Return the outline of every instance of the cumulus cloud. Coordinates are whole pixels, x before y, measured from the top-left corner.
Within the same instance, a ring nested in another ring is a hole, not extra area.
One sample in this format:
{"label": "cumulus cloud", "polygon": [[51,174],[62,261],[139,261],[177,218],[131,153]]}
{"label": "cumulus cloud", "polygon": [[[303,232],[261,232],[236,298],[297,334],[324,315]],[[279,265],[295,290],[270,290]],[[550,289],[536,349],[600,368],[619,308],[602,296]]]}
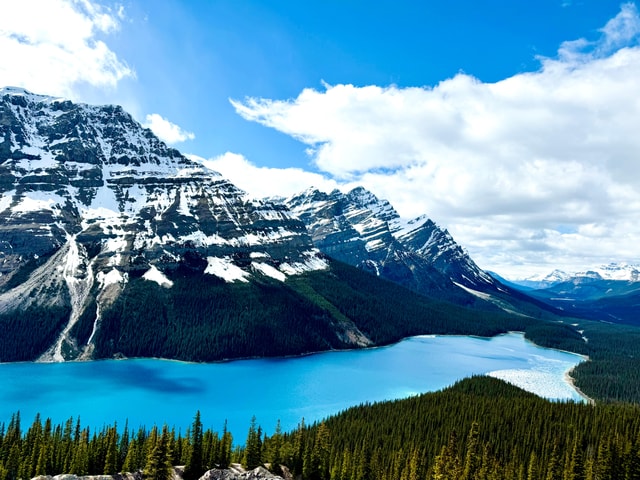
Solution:
{"label": "cumulus cloud", "polygon": [[282,169],[257,166],[240,154],[228,152],[224,154],[210,159],[206,159],[192,155],[188,157],[222,174],[240,188],[259,198],[270,197],[285,197],[293,195],[311,186],[326,192],[329,192],[338,187],[338,182],[328,179],[322,175],[310,172],[297,168],[290,168]]}
{"label": "cumulus cloud", "polygon": [[166,119],[158,114],[154,113],[146,115],[146,120],[143,125],[146,128],[151,129],[156,136],[168,144],[174,144],[195,139],[195,133],[184,131],[182,128]]}
{"label": "cumulus cloud", "polygon": [[469,75],[459,74],[432,87],[411,88],[341,85],[325,85],[323,90],[305,89],[294,99],[280,100],[252,98],[231,101],[239,115],[285,133],[308,145],[312,162],[329,177],[341,182],[361,183],[388,200],[406,217],[427,213],[450,230],[484,268],[515,270],[519,263],[524,268],[581,267],[591,261],[639,261],[640,231],[633,222],[640,214],[640,177],[637,173],[640,137],[637,133],[640,105],[635,99],[640,98],[640,17],[634,3],[622,4],[619,14],[603,27],[597,40],[583,39],[562,43],[555,58],[541,58],[539,71],[518,74],[495,83],[484,83]]}
{"label": "cumulus cloud", "polygon": [[97,5],[88,0],[22,0],[3,3],[0,19],[0,50],[2,57],[0,64],[0,85],[23,87],[38,93],[57,95],[74,98],[76,88],[84,84],[96,87],[114,87],[123,78],[136,76],[134,71],[115,54],[99,36],[111,33],[118,29],[124,11],[120,8],[115,12],[108,8]]}

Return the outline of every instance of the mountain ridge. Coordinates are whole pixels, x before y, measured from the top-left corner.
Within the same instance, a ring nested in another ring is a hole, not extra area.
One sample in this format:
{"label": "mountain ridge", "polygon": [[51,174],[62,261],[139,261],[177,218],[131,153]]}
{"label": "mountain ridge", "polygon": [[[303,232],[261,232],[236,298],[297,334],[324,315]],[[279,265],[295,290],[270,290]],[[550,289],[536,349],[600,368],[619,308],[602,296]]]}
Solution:
{"label": "mountain ridge", "polygon": [[[164,144],[117,105],[90,106],[5,87],[0,96],[0,327],[0,361],[31,360],[49,361],[144,356],[206,361],[253,356],[289,355],[331,349],[385,344],[418,333],[464,333],[491,335],[511,329],[525,329],[542,315],[539,310],[521,312],[509,302],[516,297],[489,298],[479,287],[498,284],[478,269],[450,235],[425,218],[420,224],[401,224],[393,207],[361,188],[351,192],[350,200],[359,206],[342,219],[358,237],[351,245],[364,262],[363,272],[334,260],[315,245],[307,227],[286,205],[252,199],[229,181]],[[392,274],[425,285],[435,294],[427,298],[370,275],[385,257],[401,267]],[[420,275],[411,274],[419,265]]]}
{"label": "mountain ridge", "polygon": [[447,230],[440,227],[425,215],[407,221],[401,218],[389,202],[376,196],[362,187],[357,187],[345,193],[336,189],[329,193],[312,188],[284,199],[279,200],[304,222],[316,247],[325,254],[424,295],[443,298],[456,304],[491,310],[497,309],[509,312],[538,316],[541,310],[553,310],[549,306],[528,298],[519,291],[501,283],[486,272],[479,268],[464,249],[458,245]]}
{"label": "mountain ridge", "polygon": [[[253,276],[283,279],[288,275],[328,268],[328,264],[313,246],[303,225],[281,206],[252,199],[217,173],[191,161],[174,149],[169,148],[118,106],[91,106],[34,94],[22,89],[4,88],[0,98],[0,256],[0,313],[54,307],[71,309],[70,318],[55,345],[40,356],[44,360],[64,360],[63,350],[74,351],[73,355],[91,356],[91,345],[76,346],[70,333],[95,296],[99,316],[101,307],[109,307],[125,288],[132,275],[169,288],[172,284],[166,273],[181,268],[194,269],[232,281],[246,281]],[[89,339],[93,339],[100,322],[98,316]]]}

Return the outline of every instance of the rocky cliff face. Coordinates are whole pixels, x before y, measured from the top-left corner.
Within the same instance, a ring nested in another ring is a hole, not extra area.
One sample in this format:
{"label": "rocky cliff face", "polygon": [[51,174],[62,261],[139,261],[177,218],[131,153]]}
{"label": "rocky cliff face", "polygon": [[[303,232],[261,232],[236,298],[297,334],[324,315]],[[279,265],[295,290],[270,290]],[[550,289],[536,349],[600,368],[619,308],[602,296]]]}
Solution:
{"label": "rocky cliff face", "polygon": [[252,199],[218,174],[199,165],[167,146],[118,106],[90,106],[33,94],[21,89],[0,88],[0,315],[40,307],[59,306],[69,308],[72,313],[56,342],[40,357],[45,361],[91,355],[91,340],[79,346],[69,332],[92,301],[97,301],[97,316],[91,338],[100,325],[98,314],[125,290],[129,276],[136,275],[169,288],[172,283],[167,275],[180,267],[231,281],[247,281],[254,276],[267,276],[281,280],[301,272],[326,268],[327,264],[312,243],[302,222],[293,217],[285,207]]}
{"label": "rocky cliff face", "polygon": [[306,225],[316,246],[323,252],[337,259],[366,270],[425,294],[440,296],[446,293],[464,303],[469,301],[469,291],[496,293],[501,288],[500,284],[477,266],[469,256],[454,240],[449,233],[424,216],[404,223],[388,201],[379,199],[363,188],[359,187],[347,193],[336,190],[328,194],[312,189],[283,201]]}

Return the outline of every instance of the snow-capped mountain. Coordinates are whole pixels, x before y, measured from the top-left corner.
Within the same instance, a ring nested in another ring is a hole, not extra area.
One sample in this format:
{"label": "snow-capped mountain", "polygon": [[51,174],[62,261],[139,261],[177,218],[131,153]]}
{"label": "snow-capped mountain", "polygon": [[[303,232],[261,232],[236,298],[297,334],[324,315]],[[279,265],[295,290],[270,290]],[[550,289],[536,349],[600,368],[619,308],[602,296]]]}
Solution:
{"label": "snow-capped mountain", "polygon": [[[41,358],[51,360],[91,354],[92,340],[100,326],[100,312],[114,302],[132,277],[140,277],[167,287],[173,283],[167,274],[181,268],[188,268],[232,282],[267,276],[279,280],[302,272],[326,269],[328,264],[312,243],[303,224],[282,206],[254,200],[218,174],[186,158],[176,150],[169,148],[118,106],[91,106],[34,94],[15,88],[2,88],[0,97],[0,315],[48,306],[69,307],[71,312],[62,332]],[[96,312],[90,337],[82,346],[71,332],[93,302]]]}
{"label": "snow-capped mountain", "polygon": [[640,265],[634,265],[623,263],[612,263],[596,267],[582,273],[575,274],[576,277],[581,276],[598,276],[604,280],[622,281],[631,282],[640,282]]}
{"label": "snow-capped mountain", "polygon": [[285,205],[305,223],[315,244],[321,251],[334,258],[376,274],[426,295],[435,295],[462,303],[468,303],[472,297],[496,302],[499,296],[509,296],[508,290],[476,265],[470,257],[455,241],[449,233],[424,215],[405,223],[388,201],[379,199],[374,194],[359,186],[346,194],[336,190],[328,194],[312,188],[284,200]]}
{"label": "snow-capped mountain", "polygon": [[546,275],[535,275],[522,279],[512,280],[512,283],[534,289],[545,289],[564,282],[568,282],[581,283],[585,281],[596,281],[600,280],[607,281],[634,282],[640,282],[640,265],[635,265],[624,263],[608,263],[610,264],[593,267],[586,270],[570,273],[557,269]]}
{"label": "snow-capped mountain", "polygon": [[[254,200],[218,174],[167,146],[118,106],[93,106],[37,95],[16,87],[0,89],[0,340],[0,361],[35,360],[47,361],[123,357],[159,357],[203,361],[252,356],[288,355],[328,349],[349,348],[388,343],[410,335],[426,333],[468,333],[489,335],[527,324],[534,319],[521,317],[532,304],[484,274],[446,232],[424,217],[403,224],[390,204],[359,188],[347,194],[308,192],[288,202],[297,214],[281,203]],[[331,256],[430,296],[419,295],[333,260]],[[533,316],[543,318],[539,305],[534,306]]]}
{"label": "snow-capped mountain", "polygon": [[521,286],[530,289],[541,289],[548,288],[556,284],[569,280],[571,275],[559,269],[555,269],[550,273],[545,275],[541,274],[533,275],[523,279],[511,280],[511,283],[517,286]]}
{"label": "snow-capped mountain", "polygon": [[526,288],[526,293],[550,305],[573,315],[600,320],[638,324],[638,309],[640,293],[640,266],[626,263],[611,263],[606,265],[597,266],[580,272],[568,273],[557,270],[546,276],[531,277],[527,279],[514,281],[512,285]]}

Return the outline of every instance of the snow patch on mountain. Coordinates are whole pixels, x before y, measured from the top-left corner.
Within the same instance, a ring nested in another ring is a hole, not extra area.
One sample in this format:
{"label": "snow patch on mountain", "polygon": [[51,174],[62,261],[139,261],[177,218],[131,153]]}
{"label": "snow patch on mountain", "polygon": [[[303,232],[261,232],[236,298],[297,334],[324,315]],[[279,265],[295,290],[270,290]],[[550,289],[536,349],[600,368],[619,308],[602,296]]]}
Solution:
{"label": "snow patch on mountain", "polygon": [[233,263],[232,259],[228,257],[221,258],[213,257],[207,257],[207,266],[204,273],[214,275],[228,282],[236,282],[234,281],[248,282],[250,274]]}
{"label": "snow patch on mountain", "polygon": [[101,271],[96,275],[96,279],[102,290],[103,289],[110,285],[122,283],[126,283],[128,277],[126,274],[122,274],[118,269],[114,268],[107,273]]}
{"label": "snow patch on mountain", "polygon": [[298,262],[285,262],[279,265],[279,270],[288,275],[299,275],[308,272],[325,270],[329,269],[329,265],[327,261],[319,256],[318,251],[314,249],[303,253],[304,261]]}
{"label": "snow patch on mountain", "polygon": [[282,282],[286,281],[286,275],[274,267],[265,263],[252,262],[251,267],[256,271],[264,275]]}
{"label": "snow patch on mountain", "polygon": [[173,286],[173,282],[167,278],[165,274],[160,271],[154,264],[143,274],[142,278],[146,280],[154,282],[163,287],[170,288]]}

